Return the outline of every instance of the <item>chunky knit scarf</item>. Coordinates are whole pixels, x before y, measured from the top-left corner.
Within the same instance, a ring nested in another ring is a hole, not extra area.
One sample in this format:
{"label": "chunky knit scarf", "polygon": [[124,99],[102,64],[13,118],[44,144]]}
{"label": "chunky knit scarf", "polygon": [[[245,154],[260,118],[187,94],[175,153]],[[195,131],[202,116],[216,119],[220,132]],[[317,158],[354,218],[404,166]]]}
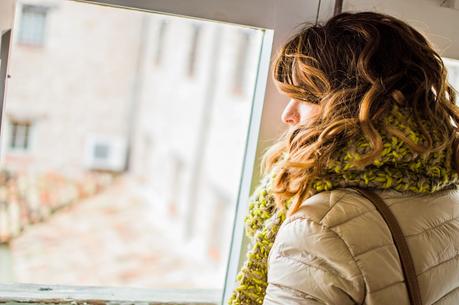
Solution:
{"label": "chunky knit scarf", "polygon": [[[393,189],[405,192],[427,193],[449,188],[455,188],[459,182],[458,174],[452,167],[453,152],[451,147],[423,157],[412,151],[404,142],[382,130],[378,130],[383,140],[384,149],[379,158],[363,169],[356,169],[351,166],[351,161],[358,159],[370,149],[370,145],[363,135],[347,144],[333,156],[322,174],[311,182],[313,190],[317,193],[342,187],[350,187],[354,186],[378,189]],[[267,258],[279,228],[286,217],[285,212],[276,209],[274,199],[270,191],[271,183],[276,173],[271,173],[262,179],[260,184],[250,198],[249,212],[245,219],[246,234],[251,241],[245,262],[237,277],[238,285],[229,299],[228,304],[233,305],[243,305],[262,304],[267,286]],[[417,126],[409,110],[394,105],[389,115],[384,118],[386,126],[391,126],[399,129],[410,139],[416,143],[425,140],[417,130]],[[423,123],[432,133],[433,144],[436,146],[440,138],[438,133],[429,126],[429,122],[425,121]],[[288,209],[291,200],[286,202]]]}

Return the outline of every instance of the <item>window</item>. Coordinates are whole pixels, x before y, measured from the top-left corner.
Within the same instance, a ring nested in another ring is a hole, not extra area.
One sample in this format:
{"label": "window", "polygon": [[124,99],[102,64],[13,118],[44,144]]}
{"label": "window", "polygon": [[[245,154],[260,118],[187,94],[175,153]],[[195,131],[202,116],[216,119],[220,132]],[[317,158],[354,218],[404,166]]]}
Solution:
{"label": "window", "polygon": [[[13,118],[43,118],[33,131],[33,138],[37,143],[27,155],[5,154],[0,159],[0,169],[8,168],[21,184],[21,207],[24,211],[9,216],[14,224],[21,215],[43,215],[41,234],[33,236],[38,229],[26,216],[22,221],[28,229],[11,238],[11,256],[15,258],[11,275],[17,283],[111,286],[133,286],[154,289],[206,289],[220,295],[223,290],[245,148],[253,107],[251,95],[246,97],[247,103],[233,103],[236,97],[225,93],[232,77],[226,68],[235,64],[226,53],[237,54],[237,45],[228,37],[237,37],[240,26],[148,12],[70,1],[61,1],[58,10],[53,11],[53,22],[48,22],[47,40],[52,41],[52,47],[40,49],[38,53],[15,45],[11,51],[15,55],[10,67],[11,74],[21,75],[8,83],[8,100],[4,107]],[[53,242],[53,261],[44,253],[29,256],[27,248],[52,241],[52,235],[59,238]],[[25,130],[15,126],[16,146],[23,145]],[[245,68],[256,74],[259,53],[253,52],[253,61]],[[264,31],[251,28],[259,39],[255,48],[260,49]],[[70,226],[57,230],[55,219],[61,218]],[[157,69],[154,61],[163,64],[167,56],[167,69]],[[38,4],[47,4],[50,0],[33,0]],[[58,215],[49,218],[49,209]],[[96,268],[98,277],[89,276]],[[0,269],[0,280],[6,271]],[[71,204],[73,209],[61,208]]]}
{"label": "window", "polygon": [[[188,304],[189,300],[209,304],[225,304],[244,253],[243,217],[247,208],[251,185],[256,185],[256,150],[269,143],[260,143],[259,138],[271,138],[273,124],[260,130],[262,118],[273,113],[273,103],[263,103],[278,97],[268,78],[270,52],[281,40],[274,40],[274,29],[279,37],[285,35],[293,22],[291,8],[298,7],[296,19],[304,21],[313,7],[301,0],[292,0],[291,7],[285,11],[272,0],[198,0],[196,5],[188,5],[180,1],[160,2],[136,0],[104,0],[66,1],[45,28],[46,14],[41,14],[43,40],[53,41],[53,45],[42,58],[26,58],[33,53],[11,49],[18,59],[9,64],[12,74],[21,72],[21,80],[8,82],[8,96],[5,106],[46,116],[46,121],[34,130],[34,138],[39,139],[33,157],[18,166],[28,179],[18,177],[27,193],[20,205],[43,217],[41,225],[52,224],[46,237],[34,235],[34,225],[27,223],[25,233],[6,246],[7,255],[22,265],[18,268],[12,265],[10,274],[0,269],[10,282],[17,283],[18,298],[40,291],[40,298],[59,298],[60,287],[79,286],[71,297],[78,301],[84,295],[105,300],[112,299],[135,303],[147,300],[158,303]],[[228,84],[233,84],[232,70],[220,68],[238,66],[237,70],[252,69],[254,78],[252,95],[246,95],[247,103],[227,103],[236,96],[227,93]],[[229,40],[225,26],[234,38],[241,27],[254,33],[251,61],[233,60],[239,45]],[[111,169],[98,162],[106,156],[125,156],[127,149],[134,165],[126,172],[105,176]],[[158,29],[157,40],[144,39],[141,33],[148,33],[139,17],[152,12],[164,12],[159,19],[168,19]],[[128,145],[119,150],[110,144],[107,150],[86,143],[84,139],[93,134],[117,138]],[[59,209],[63,214],[78,210],[79,214],[59,223],[50,221],[45,211],[71,204],[72,209]],[[174,47],[153,46],[153,52],[138,52],[142,42],[163,44],[167,34],[173,36]],[[48,253],[34,253],[32,263],[27,247],[51,243]],[[186,219],[194,214],[192,239],[183,240]],[[190,200],[191,182],[196,186],[195,213],[186,215]],[[153,156],[139,143],[145,133],[152,140]],[[161,64],[166,56],[183,60],[172,60],[166,69],[153,69],[152,61]],[[265,6],[275,8],[276,19],[258,12]],[[198,71],[204,72],[199,81],[183,79],[183,75],[195,76]],[[124,286],[105,290],[89,289],[90,285],[101,286]],[[51,0],[32,0],[36,6],[50,4]],[[45,177],[36,181],[34,174],[46,169]],[[132,148],[126,138],[131,129],[134,134]],[[25,158],[6,158],[2,162],[22,162]],[[176,165],[167,162],[172,154],[180,161]],[[129,286],[147,287],[149,291],[130,290]],[[166,295],[155,289],[174,288]],[[20,16],[16,20],[18,32],[23,21]],[[16,299],[16,294],[9,294],[5,299]],[[133,120],[126,109],[134,109]],[[88,214],[99,206],[98,214]],[[57,256],[58,250],[66,255]]]}
{"label": "window", "polygon": [[18,42],[22,44],[40,46],[44,44],[46,27],[47,8],[43,6],[29,5],[24,5],[22,8],[21,23],[20,21]]}
{"label": "window", "polygon": [[25,151],[29,150],[30,146],[30,136],[31,122],[17,122],[13,121],[10,125],[10,138],[9,145],[10,149],[21,151]]}

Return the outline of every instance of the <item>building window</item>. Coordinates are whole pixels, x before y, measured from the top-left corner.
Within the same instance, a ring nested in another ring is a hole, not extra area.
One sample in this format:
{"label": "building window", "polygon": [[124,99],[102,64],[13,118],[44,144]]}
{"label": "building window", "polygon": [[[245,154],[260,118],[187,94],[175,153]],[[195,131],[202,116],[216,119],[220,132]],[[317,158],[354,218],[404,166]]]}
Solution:
{"label": "building window", "polygon": [[109,158],[110,152],[110,148],[108,145],[99,143],[94,146],[94,152],[93,150],[94,156],[94,158],[98,160],[105,160]]}
{"label": "building window", "polygon": [[188,60],[188,77],[192,78],[195,74],[196,70],[197,46],[198,48],[198,46],[201,33],[201,25],[194,24],[192,28],[192,36]]}
{"label": "building window", "polygon": [[154,65],[158,67],[159,66],[161,65],[163,54],[164,45],[166,30],[167,30],[168,22],[164,19],[160,21],[158,32],[158,35],[156,40],[156,44],[154,58]]}
{"label": "building window", "polygon": [[249,49],[250,39],[250,33],[240,29],[238,37],[238,41],[236,57],[236,61],[234,67],[233,77],[233,81],[232,94],[241,96],[245,94],[245,90],[244,89],[246,85],[246,73],[248,62]]}
{"label": "building window", "polygon": [[47,8],[43,6],[29,5],[24,5],[22,8],[22,13],[20,21],[18,40],[19,43],[29,45],[40,46],[44,44],[47,12]]}
{"label": "building window", "polygon": [[30,146],[30,135],[31,123],[29,122],[11,122],[11,129],[9,145],[10,148],[16,150],[25,150],[23,151],[29,150]]}

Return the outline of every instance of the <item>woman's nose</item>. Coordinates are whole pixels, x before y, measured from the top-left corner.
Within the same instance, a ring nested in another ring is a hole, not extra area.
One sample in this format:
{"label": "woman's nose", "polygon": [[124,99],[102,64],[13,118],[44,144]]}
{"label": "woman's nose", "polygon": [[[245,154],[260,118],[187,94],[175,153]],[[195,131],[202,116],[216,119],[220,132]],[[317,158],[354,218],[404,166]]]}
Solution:
{"label": "woman's nose", "polygon": [[300,120],[300,115],[296,106],[296,102],[294,100],[290,100],[288,104],[285,108],[282,114],[281,118],[283,123],[290,125],[295,125],[296,123],[297,125]]}

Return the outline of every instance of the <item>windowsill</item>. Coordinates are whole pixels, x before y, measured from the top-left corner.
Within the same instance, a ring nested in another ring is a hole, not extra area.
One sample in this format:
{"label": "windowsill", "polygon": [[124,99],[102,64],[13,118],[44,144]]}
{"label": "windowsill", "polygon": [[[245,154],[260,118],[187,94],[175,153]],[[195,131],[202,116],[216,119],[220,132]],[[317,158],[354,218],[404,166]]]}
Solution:
{"label": "windowsill", "polygon": [[30,150],[26,149],[12,148],[10,146],[6,152],[8,154],[20,156],[27,156],[31,154]]}
{"label": "windowsill", "polygon": [[108,303],[113,304],[120,304],[125,303],[134,304],[147,303],[150,305],[158,304],[191,305],[219,305],[222,294],[222,291],[217,289],[153,289],[141,288],[119,287],[77,286],[54,285],[26,284],[21,283],[17,284],[0,284],[0,304],[4,303],[9,304],[14,303],[41,304],[95,304],[100,305]]}

